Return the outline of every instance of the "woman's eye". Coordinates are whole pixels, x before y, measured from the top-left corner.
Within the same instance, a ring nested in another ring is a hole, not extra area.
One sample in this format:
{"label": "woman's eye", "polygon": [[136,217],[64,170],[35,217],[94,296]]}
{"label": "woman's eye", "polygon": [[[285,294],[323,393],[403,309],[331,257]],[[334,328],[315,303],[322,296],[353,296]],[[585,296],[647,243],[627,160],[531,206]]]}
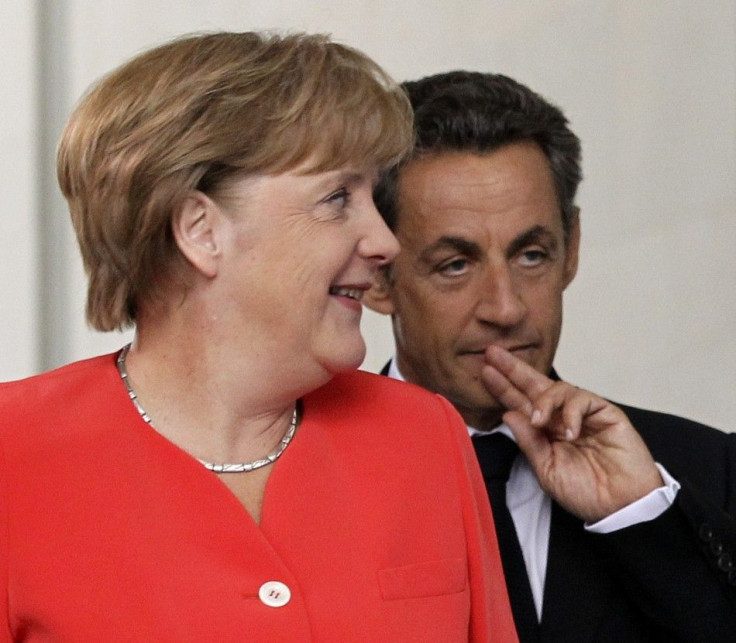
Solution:
{"label": "woman's eye", "polygon": [[335,204],[340,207],[344,207],[349,203],[350,194],[346,188],[341,188],[328,196],[325,200],[326,203]]}
{"label": "woman's eye", "polygon": [[464,274],[467,270],[470,262],[466,259],[455,259],[441,265],[438,270],[439,273],[449,276],[454,276]]}

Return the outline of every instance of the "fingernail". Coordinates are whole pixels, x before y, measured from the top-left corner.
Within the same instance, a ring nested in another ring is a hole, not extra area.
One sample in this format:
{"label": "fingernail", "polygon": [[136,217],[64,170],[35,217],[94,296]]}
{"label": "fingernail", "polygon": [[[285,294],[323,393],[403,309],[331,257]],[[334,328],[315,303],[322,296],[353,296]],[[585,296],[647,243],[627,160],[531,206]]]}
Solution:
{"label": "fingernail", "polygon": [[565,430],[565,438],[568,442],[569,441],[573,440],[574,434],[572,430],[568,428],[568,429]]}
{"label": "fingernail", "polygon": [[541,419],[541,411],[537,410],[534,410],[531,417],[531,422],[534,424],[538,423]]}

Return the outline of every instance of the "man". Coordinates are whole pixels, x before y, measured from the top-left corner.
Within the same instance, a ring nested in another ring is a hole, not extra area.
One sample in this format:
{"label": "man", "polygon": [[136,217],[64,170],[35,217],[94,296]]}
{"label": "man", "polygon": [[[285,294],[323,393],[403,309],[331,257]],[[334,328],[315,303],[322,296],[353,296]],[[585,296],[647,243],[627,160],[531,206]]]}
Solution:
{"label": "man", "polygon": [[[680,418],[613,404],[558,380],[552,365],[562,326],[562,293],[576,275],[580,232],[579,212],[574,200],[580,177],[580,145],[561,111],[524,86],[504,76],[454,71],[405,84],[415,111],[417,138],[413,154],[379,182],[376,204],[403,247],[366,299],[374,310],[391,315],[398,353],[383,372],[447,396],[463,416],[475,443],[493,507],[517,627],[522,641],[736,641],[736,437]],[[497,478],[492,460],[509,445],[512,459],[515,447],[508,440],[489,437],[493,432],[511,436],[523,452],[514,459],[500,501],[493,498]]]}

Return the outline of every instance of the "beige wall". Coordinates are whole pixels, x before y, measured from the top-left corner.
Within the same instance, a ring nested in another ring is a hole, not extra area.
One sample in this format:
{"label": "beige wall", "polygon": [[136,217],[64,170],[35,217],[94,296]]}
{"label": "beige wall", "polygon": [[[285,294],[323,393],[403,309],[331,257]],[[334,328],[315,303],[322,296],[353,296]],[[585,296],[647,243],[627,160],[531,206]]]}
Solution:
{"label": "beige wall", "polygon": [[[616,399],[687,415],[727,429],[736,429],[736,287],[736,21],[736,0],[649,0],[585,1],[477,0],[434,2],[411,0],[327,0],[318,4],[303,0],[177,0],[56,0],[38,1],[5,0],[0,9],[3,90],[0,106],[0,165],[5,197],[0,218],[0,379],[17,378],[67,361],[118,347],[125,338],[90,333],[83,322],[84,282],[63,206],[53,184],[53,145],[72,103],[92,80],[135,52],[180,33],[203,29],[245,29],[270,28],[331,32],[334,37],[364,49],[400,80],[459,67],[507,73],[532,86],[564,108],[583,141],[585,178],[579,198],[583,213],[583,243],[580,273],[567,295],[565,327],[557,365],[564,377]],[[375,371],[393,351],[387,321],[367,314],[364,324],[370,347],[366,367]]]}
{"label": "beige wall", "polygon": [[19,1],[0,3],[0,23],[2,27],[0,50],[4,63],[0,68],[0,177],[2,181],[0,212],[0,380],[12,376],[18,376],[32,371],[38,363],[38,352],[35,339],[38,335],[35,294],[38,269],[36,253],[37,232],[36,168],[38,149],[35,129],[37,116],[35,112],[36,94],[34,75],[36,60],[34,37],[33,12]]}

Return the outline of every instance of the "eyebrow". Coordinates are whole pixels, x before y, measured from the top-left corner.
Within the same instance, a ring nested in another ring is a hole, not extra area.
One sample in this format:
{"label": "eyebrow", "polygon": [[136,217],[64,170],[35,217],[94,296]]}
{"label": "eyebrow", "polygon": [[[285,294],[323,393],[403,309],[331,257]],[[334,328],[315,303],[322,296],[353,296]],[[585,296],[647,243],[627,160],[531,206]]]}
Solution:
{"label": "eyebrow", "polygon": [[[480,245],[462,237],[447,235],[441,237],[422,251],[419,256],[421,261],[430,263],[433,259],[432,255],[437,251],[448,250],[454,251],[473,259],[480,257],[483,253]],[[547,227],[536,225],[517,236],[510,244],[507,250],[507,255],[512,256],[528,245],[536,243],[545,243],[553,251],[557,250],[558,243],[554,234]]]}
{"label": "eyebrow", "polygon": [[480,246],[476,243],[461,237],[451,236],[443,236],[422,251],[420,255],[420,259],[425,262],[430,262],[434,253],[441,250],[452,250],[468,256],[472,258],[479,257],[482,253]]}
{"label": "eyebrow", "polygon": [[555,235],[547,228],[541,225],[537,225],[517,236],[510,244],[507,251],[508,256],[513,256],[528,245],[536,243],[546,243],[551,251],[556,251],[558,244]]}
{"label": "eyebrow", "polygon": [[363,171],[348,169],[339,169],[333,171],[335,174],[324,181],[327,183],[334,181],[349,185],[353,185],[367,182],[372,185],[378,182],[378,172],[370,170]]}

